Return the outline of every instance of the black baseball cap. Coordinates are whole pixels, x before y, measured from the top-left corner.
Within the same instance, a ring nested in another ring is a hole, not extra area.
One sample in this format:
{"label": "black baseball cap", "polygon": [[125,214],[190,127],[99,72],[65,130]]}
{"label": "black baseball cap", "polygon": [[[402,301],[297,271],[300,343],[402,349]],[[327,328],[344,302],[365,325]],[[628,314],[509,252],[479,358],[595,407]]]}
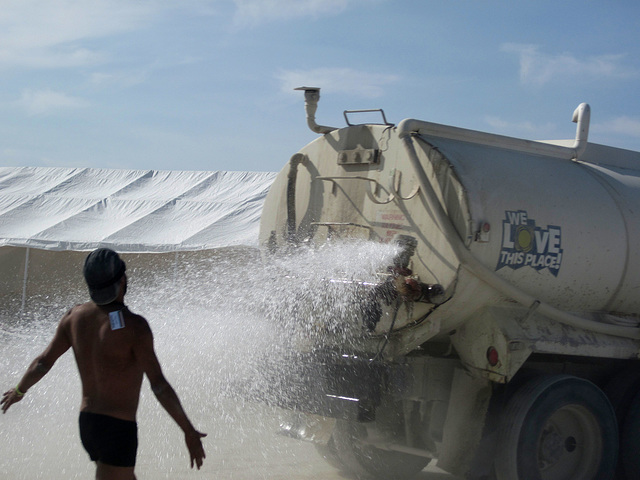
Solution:
{"label": "black baseball cap", "polygon": [[119,289],[118,283],[123,276],[126,270],[126,265],[115,251],[107,248],[100,248],[90,253],[86,258],[83,271],[84,277],[89,289],[89,293],[92,300],[98,305],[105,305],[111,303],[118,297]]}

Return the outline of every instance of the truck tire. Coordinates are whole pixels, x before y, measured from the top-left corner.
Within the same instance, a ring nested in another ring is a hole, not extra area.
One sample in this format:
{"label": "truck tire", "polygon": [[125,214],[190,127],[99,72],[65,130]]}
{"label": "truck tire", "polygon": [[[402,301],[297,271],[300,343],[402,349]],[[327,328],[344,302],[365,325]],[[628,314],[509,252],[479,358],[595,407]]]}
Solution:
{"label": "truck tire", "polygon": [[604,391],[607,395],[615,411],[618,423],[620,451],[616,473],[616,480],[635,480],[640,479],[640,436],[640,418],[636,412],[640,407],[640,374],[635,367],[616,374],[610,382],[605,386]]}
{"label": "truck tire", "polygon": [[639,391],[632,401],[623,425],[620,437],[621,442],[620,449],[620,458],[618,474],[617,480],[630,480],[640,478],[640,393]]}
{"label": "truck tire", "polygon": [[614,477],[618,452],[618,432],[615,413],[608,399],[598,387],[589,381],[568,375],[547,375],[534,378],[519,388],[509,400],[501,420],[498,432],[498,446],[494,465],[497,480],[606,480]]}
{"label": "truck tire", "polygon": [[342,461],[339,456],[335,446],[334,437],[332,436],[329,441],[326,445],[318,444],[315,445],[316,450],[329,465],[342,472],[345,472],[347,469]]}
{"label": "truck tire", "polygon": [[344,472],[360,480],[408,480],[414,478],[427,466],[431,459],[395,451],[383,450],[367,444],[362,441],[366,436],[366,429],[362,424],[338,420],[332,436],[336,452],[340,462],[344,467]]}

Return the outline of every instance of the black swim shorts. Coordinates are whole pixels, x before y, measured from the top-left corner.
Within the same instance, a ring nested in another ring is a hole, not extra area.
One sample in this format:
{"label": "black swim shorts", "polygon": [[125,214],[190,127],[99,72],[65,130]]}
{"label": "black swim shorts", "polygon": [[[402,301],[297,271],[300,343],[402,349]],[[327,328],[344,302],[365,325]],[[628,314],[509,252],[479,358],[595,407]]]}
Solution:
{"label": "black swim shorts", "polygon": [[81,441],[91,460],[118,467],[131,467],[135,466],[138,443],[136,422],[124,420],[105,415],[88,412],[80,412],[79,423]]}

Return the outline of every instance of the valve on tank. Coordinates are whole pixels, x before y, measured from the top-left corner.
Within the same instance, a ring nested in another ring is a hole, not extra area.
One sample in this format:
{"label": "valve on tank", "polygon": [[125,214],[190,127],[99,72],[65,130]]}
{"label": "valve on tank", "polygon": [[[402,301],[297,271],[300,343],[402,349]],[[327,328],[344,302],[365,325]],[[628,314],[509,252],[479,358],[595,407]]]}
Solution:
{"label": "valve on tank", "polygon": [[370,331],[374,331],[381,318],[383,312],[381,302],[388,306],[397,301],[438,304],[442,302],[445,291],[441,285],[424,283],[413,277],[413,271],[409,268],[411,258],[414,254],[418,243],[414,236],[397,234],[392,241],[398,248],[398,252],[393,260],[393,265],[388,267],[388,276],[386,280],[372,289],[362,307],[363,324]]}
{"label": "valve on tank", "polygon": [[389,271],[393,279],[395,290],[403,299],[416,302],[437,303],[438,298],[444,294],[444,290],[441,285],[435,284],[425,284],[412,277],[413,273],[409,267],[411,258],[414,254],[418,243],[415,237],[408,235],[397,234],[391,241],[398,246],[399,250],[393,261],[393,266],[389,267]]}

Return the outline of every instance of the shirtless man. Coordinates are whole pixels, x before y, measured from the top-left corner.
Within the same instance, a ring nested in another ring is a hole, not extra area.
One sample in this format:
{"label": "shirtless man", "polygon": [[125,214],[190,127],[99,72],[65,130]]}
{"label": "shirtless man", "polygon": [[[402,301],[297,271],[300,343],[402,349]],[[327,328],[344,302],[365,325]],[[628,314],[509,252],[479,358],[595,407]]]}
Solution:
{"label": "shirtless man", "polygon": [[35,358],[15,388],[4,393],[0,402],[4,414],[11,405],[21,400],[29,389],[46,375],[58,358],[69,349],[73,349],[82,384],[82,398],[79,423],[81,440],[91,459],[96,462],[96,480],[135,480],[134,470],[137,448],[137,432],[136,415],[143,375],[147,376],[152,390],[159,402],[184,432],[186,444],[190,454],[191,468],[195,464],[199,470],[205,457],[201,439],[207,435],[196,431],[183,409],[175,392],[164,376],[154,350],[152,332],[145,318],[130,311],[123,303],[127,287],[126,266],[115,251],[102,248],[88,254],[84,267],[84,274],[92,301],[74,307],[63,316],[51,342],[41,354]]}

